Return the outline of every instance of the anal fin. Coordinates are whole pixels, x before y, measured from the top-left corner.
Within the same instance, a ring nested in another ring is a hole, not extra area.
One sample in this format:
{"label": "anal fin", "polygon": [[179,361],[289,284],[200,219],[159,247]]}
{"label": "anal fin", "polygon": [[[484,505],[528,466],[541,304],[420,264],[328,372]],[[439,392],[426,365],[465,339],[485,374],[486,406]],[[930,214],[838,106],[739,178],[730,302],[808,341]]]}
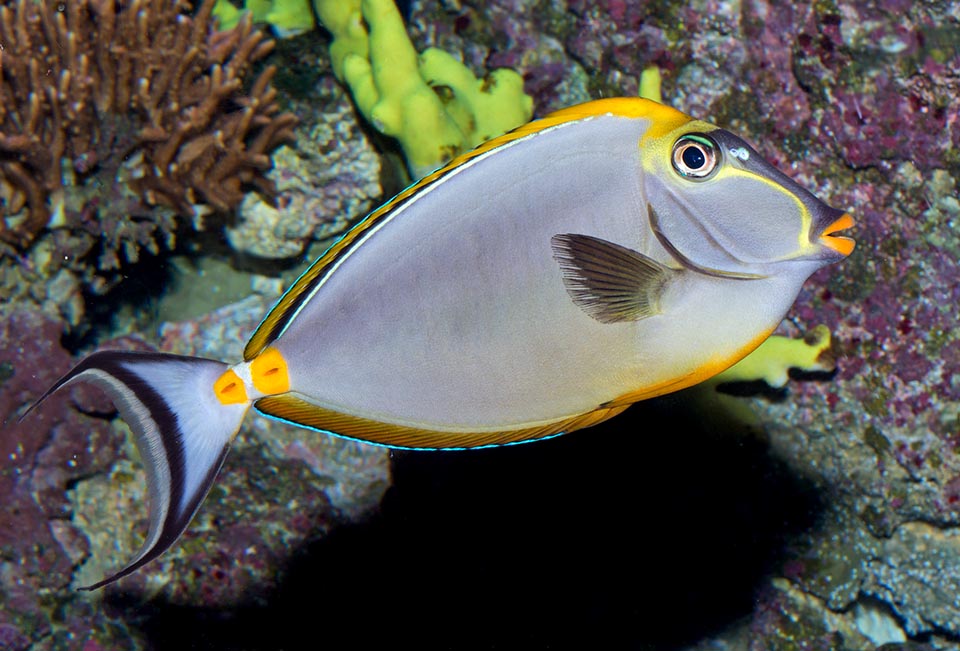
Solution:
{"label": "anal fin", "polygon": [[461,431],[442,431],[387,423],[342,413],[315,405],[290,394],[263,397],[254,403],[255,409],[267,416],[326,433],[392,448],[426,450],[440,450],[473,449],[509,445],[540,440],[594,425],[619,413],[629,405],[605,408],[531,427],[477,432]]}

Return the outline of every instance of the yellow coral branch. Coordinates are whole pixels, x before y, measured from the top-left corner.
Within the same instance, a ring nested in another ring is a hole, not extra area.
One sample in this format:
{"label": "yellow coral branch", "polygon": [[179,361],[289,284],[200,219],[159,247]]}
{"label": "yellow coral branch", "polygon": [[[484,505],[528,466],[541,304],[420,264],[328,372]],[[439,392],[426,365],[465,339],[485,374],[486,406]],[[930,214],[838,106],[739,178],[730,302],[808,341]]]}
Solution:
{"label": "yellow coral branch", "polygon": [[825,325],[819,325],[812,329],[801,339],[778,336],[771,336],[752,353],[736,364],[711,380],[715,384],[761,380],[773,387],[779,388],[785,386],[789,378],[788,373],[789,369],[829,372],[835,370],[835,359],[831,351],[831,333]]}
{"label": "yellow coral branch", "polygon": [[335,37],[330,51],[335,74],[348,86],[360,111],[377,129],[399,141],[412,176],[420,178],[469,148],[528,121],[532,114],[532,99],[523,92],[522,78],[511,70],[498,70],[483,79],[477,79],[469,69],[446,52],[430,48],[419,57],[407,35],[403,20],[393,0],[314,0],[314,7],[321,22]]}

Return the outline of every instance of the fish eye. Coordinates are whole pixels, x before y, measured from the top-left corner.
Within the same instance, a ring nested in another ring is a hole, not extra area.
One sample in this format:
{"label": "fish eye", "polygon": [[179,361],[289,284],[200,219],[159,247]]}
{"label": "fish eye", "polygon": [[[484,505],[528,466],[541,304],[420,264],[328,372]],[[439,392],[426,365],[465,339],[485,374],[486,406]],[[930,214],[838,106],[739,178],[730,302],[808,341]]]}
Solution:
{"label": "fish eye", "polygon": [[717,148],[713,141],[705,136],[698,134],[687,134],[677,140],[673,147],[672,163],[675,170],[683,177],[697,180],[706,178],[714,172],[718,164]]}

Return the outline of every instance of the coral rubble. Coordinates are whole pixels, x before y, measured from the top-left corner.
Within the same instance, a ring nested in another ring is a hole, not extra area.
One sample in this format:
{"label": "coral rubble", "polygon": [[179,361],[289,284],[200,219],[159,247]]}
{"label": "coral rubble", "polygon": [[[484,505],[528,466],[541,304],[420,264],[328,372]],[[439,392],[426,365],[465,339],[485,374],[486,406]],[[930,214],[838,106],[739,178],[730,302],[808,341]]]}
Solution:
{"label": "coral rubble", "polygon": [[381,160],[370,141],[363,137],[359,119],[348,97],[329,76],[316,86],[309,101],[292,100],[291,105],[303,122],[297,129],[297,147],[282,147],[273,155],[274,167],[269,173],[280,194],[279,200],[270,205],[257,194],[248,194],[238,208],[236,222],[225,229],[226,238],[235,252],[265,259],[282,259],[300,256],[313,241],[322,241],[345,230],[373,208],[384,194],[380,184]]}
{"label": "coral rubble", "polygon": [[[96,416],[113,410],[100,393],[79,387],[53,399],[51,406],[27,421],[17,422],[25,406],[71,365],[71,355],[58,344],[64,324],[35,310],[23,309],[0,320],[0,492],[3,496],[3,508],[0,512],[0,649],[31,649],[34,641],[53,638],[58,619],[47,606],[50,593],[65,594],[76,562],[87,554],[88,543],[72,521],[73,509],[65,494],[68,487],[80,478],[109,468],[124,440],[105,420]],[[84,613],[72,608],[62,611],[66,619],[60,626],[75,627],[85,618],[83,626],[90,634],[110,627],[102,613]]]}
{"label": "coral rubble", "polygon": [[273,44],[246,19],[229,31],[212,30],[212,2],[204,3],[195,14],[186,0],[146,1],[81,0],[62,4],[17,0],[0,7],[0,210],[0,241],[23,250],[49,225],[86,233],[88,241],[104,238],[100,267],[119,266],[115,251],[122,247],[128,259],[136,259],[138,246],[157,250],[157,235],[172,240],[177,216],[189,216],[199,225],[204,212],[233,210],[250,187],[271,195],[274,188],[265,176],[273,148],[292,137],[293,115],[279,112],[275,90],[269,86],[275,68],[267,66],[246,89],[253,65],[271,51]]}

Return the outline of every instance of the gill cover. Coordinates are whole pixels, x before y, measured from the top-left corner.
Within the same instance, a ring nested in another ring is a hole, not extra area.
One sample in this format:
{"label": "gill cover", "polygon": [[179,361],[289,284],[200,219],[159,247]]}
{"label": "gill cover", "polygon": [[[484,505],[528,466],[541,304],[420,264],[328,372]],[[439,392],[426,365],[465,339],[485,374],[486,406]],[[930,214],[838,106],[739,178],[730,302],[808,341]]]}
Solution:
{"label": "gill cover", "polygon": [[799,258],[825,258],[824,247],[816,241],[817,230],[836,222],[842,213],[826,205],[767,162],[747,143],[727,131],[699,121],[691,121],[682,127],[641,145],[648,216],[651,228],[664,247],[684,266],[698,272],[722,277],[747,279],[765,277],[771,273],[770,264]]}

